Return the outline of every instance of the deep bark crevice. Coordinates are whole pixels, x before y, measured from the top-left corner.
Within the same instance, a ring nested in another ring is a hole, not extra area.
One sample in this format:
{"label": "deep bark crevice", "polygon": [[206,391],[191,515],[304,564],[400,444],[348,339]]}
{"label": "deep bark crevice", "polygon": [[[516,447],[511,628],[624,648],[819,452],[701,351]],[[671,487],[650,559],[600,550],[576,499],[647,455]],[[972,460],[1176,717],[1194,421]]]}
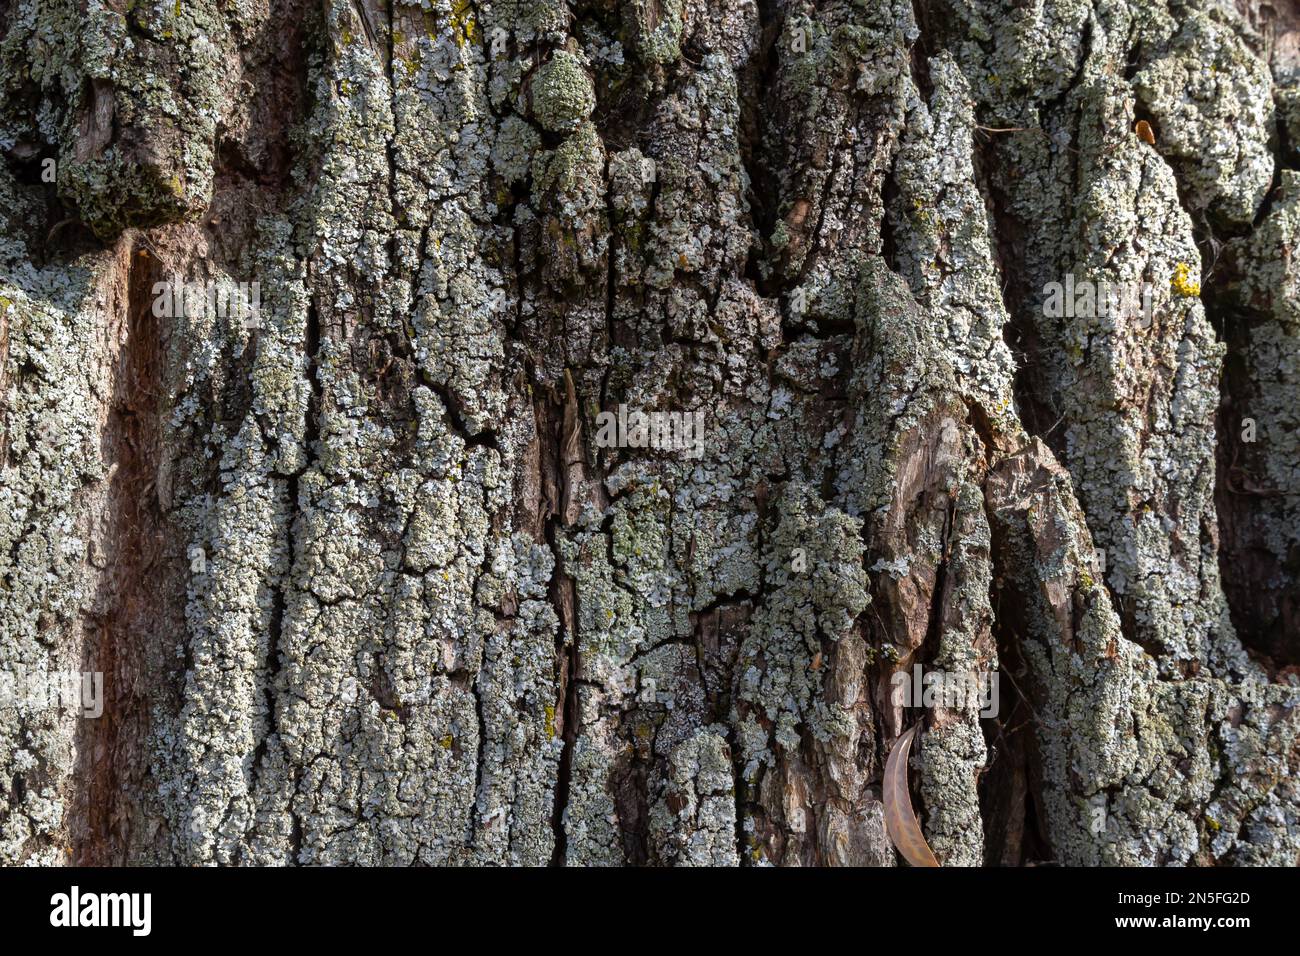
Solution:
{"label": "deep bark crevice", "polygon": [[103,449],[108,469],[104,569],[95,599],[96,613],[88,620],[83,647],[83,670],[103,673],[103,714],[77,723],[77,767],[72,815],[73,861],[83,865],[121,864],[127,862],[139,807],[132,793],[143,785],[150,764],[144,747],[149,735],[151,690],[165,628],[180,619],[180,596],[176,590],[181,556],[169,547],[169,525],[159,506],[156,485],[160,452],[163,375],[163,332],[153,310],[153,285],[158,274],[154,258],[134,243],[126,249],[121,342],[112,377],[114,391],[108,407]]}

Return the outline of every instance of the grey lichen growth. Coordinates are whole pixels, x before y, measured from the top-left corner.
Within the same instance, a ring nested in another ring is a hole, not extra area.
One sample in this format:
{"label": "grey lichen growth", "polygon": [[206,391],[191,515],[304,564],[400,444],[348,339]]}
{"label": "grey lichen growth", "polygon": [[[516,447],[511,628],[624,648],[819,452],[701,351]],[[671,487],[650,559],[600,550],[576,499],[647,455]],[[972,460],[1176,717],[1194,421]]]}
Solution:
{"label": "grey lichen growth", "polygon": [[[82,671],[82,643],[76,620],[95,590],[87,560],[103,565],[105,555],[92,553],[94,498],[83,504],[83,494],[105,476],[90,425],[101,413],[95,397],[111,391],[111,369],[94,351],[94,306],[97,277],[84,271],[71,275],[55,271],[13,270],[0,282],[0,339],[6,347],[0,378],[4,398],[0,477],[0,659],[3,663],[4,687],[0,707],[0,862],[7,864],[59,865],[68,861],[70,797],[66,783],[76,766],[75,733],[81,718],[80,701],[61,704],[41,695],[42,674]],[[28,368],[28,375],[13,376],[17,368]]]}
{"label": "grey lichen growth", "polygon": [[[741,772],[746,791],[759,799],[745,822],[754,859],[792,862],[800,857],[805,843],[815,841],[819,804],[829,796],[821,787],[848,784],[847,780],[820,781],[799,755],[808,749],[830,753],[853,753],[861,733],[851,695],[846,699],[823,695],[821,668],[825,660],[832,678],[843,665],[850,675],[862,659],[861,638],[852,632],[852,623],[868,604],[859,521],[832,509],[823,510],[805,488],[789,486],[778,506],[779,521],[771,534],[764,557],[768,599],[755,615],[749,638],[741,644],[735,667],[734,722],[739,728]],[[867,822],[844,820],[844,825],[859,829]],[[802,550],[806,566],[795,557],[795,548]]]}
{"label": "grey lichen growth", "polygon": [[[1285,863],[1300,849],[1290,611],[1296,515],[1293,444],[1295,183],[1270,116],[1295,140],[1294,81],[1267,43],[1221,3],[1101,0],[1007,10],[1003,4],[826,3],[783,13],[740,0],[577,7],[558,2],[379,6],[342,0],[286,25],[253,4],[87,8],[14,0],[0,57],[0,662],[48,669],[109,663],[113,719],[96,724],[50,709],[0,720],[0,861],[246,864],[894,865],[879,795],[884,758],[900,732],[921,723],[910,786],[927,838],[944,865],[1027,861],[1031,841],[1060,863]],[[251,327],[210,308],[167,323],[151,314],[152,284],[173,274],[262,284],[261,320]],[[890,698],[891,678],[919,663],[949,672],[1005,672],[997,717],[966,703],[912,709]],[[1047,315],[1044,287],[1066,277],[1152,287],[1151,322],[1128,315]],[[597,417],[610,410],[702,415],[698,446],[596,442]],[[1251,613],[1230,567],[1243,552],[1266,600]],[[302,64],[270,55],[282,28],[302,40]],[[44,157],[58,160],[54,191],[34,180]],[[1249,412],[1259,441],[1228,440]],[[1035,799],[1041,840],[1023,840]]]}
{"label": "grey lichen growth", "polygon": [[733,866],[738,864],[735,834],[735,796],[729,748],[723,735],[715,730],[705,729],[675,748],[669,758],[662,790],[650,812],[649,825],[657,862],[665,865],[688,866]]}
{"label": "grey lichen growth", "polygon": [[919,302],[947,322],[947,351],[964,389],[1005,426],[1010,426],[1014,363],[1003,334],[1008,318],[1001,299],[984,199],[977,187],[972,163],[975,123],[966,79],[949,56],[932,58],[929,67],[934,93],[928,110],[909,80],[909,119],[899,150],[898,193],[889,215],[896,237],[895,257]]}
{"label": "grey lichen growth", "polygon": [[1212,10],[1191,12],[1158,20],[1143,32],[1143,64],[1133,78],[1133,92],[1154,117],[1158,150],[1177,168],[1193,209],[1206,209],[1234,223],[1250,223],[1272,180],[1274,162],[1269,146],[1273,104],[1268,66],[1252,55],[1242,38]]}
{"label": "grey lichen growth", "polygon": [[583,120],[589,117],[595,105],[595,94],[590,75],[579,57],[565,50],[556,50],[545,64],[539,67],[531,82],[531,99],[533,115],[544,129],[554,132],[567,132],[573,130]]}
{"label": "grey lichen growth", "polygon": [[624,6],[625,14],[638,56],[650,63],[664,65],[677,61],[681,54],[680,44],[684,27],[684,16],[686,5],[682,0],[634,0]]}
{"label": "grey lichen growth", "polygon": [[188,0],[182,4],[141,5],[122,12],[107,4],[93,3],[82,13],[71,5],[23,3],[22,7],[43,12],[30,18],[17,10],[16,26],[5,38],[11,64],[16,50],[26,45],[32,54],[29,77],[43,101],[36,127],[20,133],[56,146],[58,195],[104,240],[112,240],[125,228],[196,218],[212,199],[217,126],[237,122],[230,104],[239,76],[228,68],[235,46],[229,12],[203,0]]}

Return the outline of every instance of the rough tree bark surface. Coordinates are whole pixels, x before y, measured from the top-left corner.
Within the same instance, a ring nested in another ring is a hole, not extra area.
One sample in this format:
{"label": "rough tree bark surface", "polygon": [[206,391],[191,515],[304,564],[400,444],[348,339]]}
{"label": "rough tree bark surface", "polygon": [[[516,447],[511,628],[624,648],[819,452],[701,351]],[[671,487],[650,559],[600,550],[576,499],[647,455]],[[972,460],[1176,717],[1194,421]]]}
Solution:
{"label": "rough tree bark surface", "polygon": [[[1295,0],[494,0],[0,0],[0,659],[8,669],[104,672],[103,717],[6,704],[0,724],[0,863],[895,865],[881,806],[881,773],[891,742],[919,719],[911,792],[927,838],[942,864],[1294,864],[1300,854],[1300,265],[1300,4]],[[904,709],[890,698],[891,677],[915,666],[1000,671],[1001,708]],[[704,454],[596,444],[596,415],[618,408],[704,412]],[[1066,278],[1152,287],[1151,317],[1044,315],[1043,289]],[[169,280],[259,282],[262,307],[256,327],[211,306],[173,318],[155,316],[155,286]]]}

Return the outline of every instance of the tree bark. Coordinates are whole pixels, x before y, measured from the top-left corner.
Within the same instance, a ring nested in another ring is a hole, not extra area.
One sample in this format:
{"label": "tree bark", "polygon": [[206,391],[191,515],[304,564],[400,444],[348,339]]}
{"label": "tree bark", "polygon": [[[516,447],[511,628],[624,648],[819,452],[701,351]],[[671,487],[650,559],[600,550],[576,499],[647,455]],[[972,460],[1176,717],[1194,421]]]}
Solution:
{"label": "tree bark", "polygon": [[[892,742],[919,720],[910,794],[940,864],[1295,864],[1300,856],[1300,266],[1300,5],[1294,0],[878,0],[428,0],[0,1],[0,664],[14,673],[103,672],[103,716],[0,700],[0,863],[892,865],[881,778]],[[916,669],[999,674],[996,716],[971,701],[907,708],[891,690]],[[703,414],[703,448],[598,441],[607,416],[657,411]],[[159,315],[159,291],[183,283],[257,283],[262,305],[251,323],[211,300]],[[1149,314],[1046,305],[1050,287],[1149,288]]]}

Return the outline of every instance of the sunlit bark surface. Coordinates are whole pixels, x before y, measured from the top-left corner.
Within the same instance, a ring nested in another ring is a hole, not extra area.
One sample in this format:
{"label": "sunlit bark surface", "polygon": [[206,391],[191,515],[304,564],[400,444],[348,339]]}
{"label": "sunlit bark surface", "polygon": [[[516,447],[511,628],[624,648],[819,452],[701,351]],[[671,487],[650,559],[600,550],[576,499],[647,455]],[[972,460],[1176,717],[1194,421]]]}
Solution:
{"label": "sunlit bark surface", "polygon": [[[895,865],[881,794],[890,745],[915,723],[910,798],[941,864],[1287,864],[1300,857],[1300,265],[1300,7],[1295,0],[900,0],[421,0],[0,0],[0,673],[0,863]],[[101,672],[100,716],[18,698],[53,672]],[[910,700],[892,691],[919,672],[998,676],[995,699]],[[261,307],[248,316],[216,297],[171,295],[182,285],[253,290]],[[682,440],[640,440],[641,415]]]}

